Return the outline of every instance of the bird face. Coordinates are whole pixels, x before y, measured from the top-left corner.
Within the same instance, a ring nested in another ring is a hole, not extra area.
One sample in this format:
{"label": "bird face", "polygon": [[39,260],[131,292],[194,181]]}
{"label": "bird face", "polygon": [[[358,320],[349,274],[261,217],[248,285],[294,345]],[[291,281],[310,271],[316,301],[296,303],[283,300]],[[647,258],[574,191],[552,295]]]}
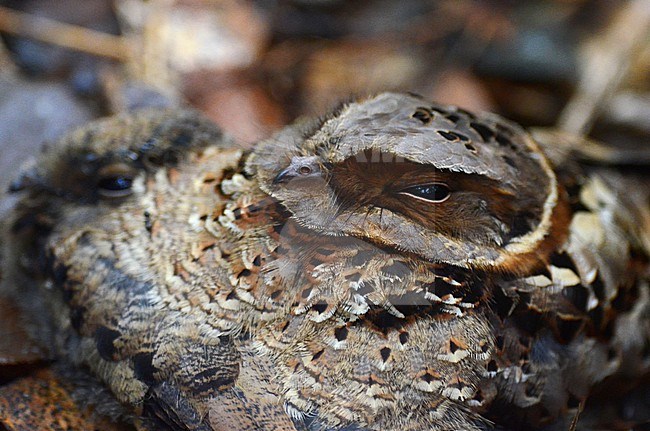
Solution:
{"label": "bird face", "polygon": [[[79,226],[96,221],[101,215],[115,210],[117,206],[136,201],[144,192],[144,182],[162,168],[172,168],[185,159],[190,152],[197,151],[222,139],[221,133],[216,128],[189,111],[180,112],[175,115],[164,111],[144,111],[96,122],[67,136],[59,145],[48,149],[10,186],[13,192],[23,191],[28,194],[17,209],[12,228],[24,238],[30,237],[29,232],[40,234],[56,229],[65,235],[79,230]],[[41,244],[32,244],[27,247],[38,248]],[[37,255],[37,251],[33,250],[26,254]]]}
{"label": "bird face", "polygon": [[300,223],[327,235],[349,235],[402,251],[413,252],[434,262],[445,262],[468,267],[499,267],[515,256],[537,261],[545,259],[541,254],[531,259],[530,255],[546,249],[539,244],[547,240],[560,211],[558,186],[553,172],[541,151],[525,131],[499,117],[489,114],[475,115],[456,108],[433,106],[414,96],[386,93],[371,99],[346,106],[324,122],[311,126],[301,138],[283,133],[261,145],[249,164],[249,170],[260,175],[262,188],[286,206]]}
{"label": "bird face", "polygon": [[318,180],[323,178],[323,171],[319,163],[318,157],[313,156],[306,157],[295,156],[293,157],[289,166],[278,174],[273,180],[273,184],[282,184],[294,181],[294,186],[300,184],[304,185],[306,181],[313,180]]}
{"label": "bird face", "polygon": [[512,230],[506,223],[510,213],[514,210],[512,206],[515,201],[509,191],[499,188],[493,181],[476,179],[469,175],[439,170],[427,165],[410,162],[405,160],[396,162],[394,158],[382,156],[387,162],[358,162],[359,158],[349,159],[333,167],[330,184],[338,198],[339,211],[348,211],[361,208],[386,210],[413,221],[426,229],[455,239],[474,242],[485,245],[502,245]]}
{"label": "bird face", "polygon": [[133,193],[136,179],[163,166],[175,166],[184,156],[188,149],[205,146],[209,143],[200,133],[196,133],[193,129],[202,127],[197,118],[185,113],[178,122],[165,121],[170,115],[165,112],[145,112],[135,115],[128,115],[96,123],[94,127],[80,130],[68,136],[64,142],[55,148],[47,149],[30,170],[26,170],[12,186],[13,191],[29,190],[33,196],[47,195],[48,199],[61,199],[69,206],[102,203],[117,204]]}

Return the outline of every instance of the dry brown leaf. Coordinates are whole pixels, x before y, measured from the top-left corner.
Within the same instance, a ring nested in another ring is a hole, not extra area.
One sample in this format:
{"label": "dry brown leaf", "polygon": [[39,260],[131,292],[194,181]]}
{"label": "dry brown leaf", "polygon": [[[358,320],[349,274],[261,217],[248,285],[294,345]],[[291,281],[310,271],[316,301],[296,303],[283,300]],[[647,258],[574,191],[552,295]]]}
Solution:
{"label": "dry brown leaf", "polygon": [[84,431],[88,430],[103,431],[126,431],[132,429],[124,425],[112,423],[107,420],[94,417],[91,411],[79,407],[72,398],[65,383],[61,382],[53,372],[48,370],[41,370],[33,376],[20,379],[8,385],[0,387],[0,428],[5,427],[9,431],[26,431],[39,430]]}

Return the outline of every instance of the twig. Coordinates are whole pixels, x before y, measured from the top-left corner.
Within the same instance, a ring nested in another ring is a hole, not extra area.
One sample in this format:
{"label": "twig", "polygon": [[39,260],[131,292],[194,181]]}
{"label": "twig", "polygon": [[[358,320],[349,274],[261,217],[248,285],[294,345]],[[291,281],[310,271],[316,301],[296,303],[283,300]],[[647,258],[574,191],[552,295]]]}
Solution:
{"label": "twig", "polygon": [[546,154],[556,166],[561,165],[569,156],[590,162],[610,165],[650,166],[650,148],[646,146],[622,148],[614,147],[596,140],[554,128],[529,128],[532,135],[544,148]]}
{"label": "twig", "polygon": [[558,127],[567,132],[579,135],[584,135],[588,133],[596,115],[601,107],[616,90],[627,74],[631,61],[638,50],[648,43],[650,32],[650,0],[631,0],[617,13],[605,34],[591,41],[583,52],[584,56],[581,69],[581,79],[576,93],[565,107],[558,122]]}
{"label": "twig", "polygon": [[80,26],[64,23],[47,18],[35,16],[0,6],[0,31],[19,36],[33,39],[59,46],[121,61],[127,61],[130,57],[130,49],[123,37],[100,32]]}
{"label": "twig", "polygon": [[577,411],[572,420],[568,431],[576,431],[577,429],[578,421],[580,416],[584,409],[585,404],[584,400],[579,403],[579,405]]}

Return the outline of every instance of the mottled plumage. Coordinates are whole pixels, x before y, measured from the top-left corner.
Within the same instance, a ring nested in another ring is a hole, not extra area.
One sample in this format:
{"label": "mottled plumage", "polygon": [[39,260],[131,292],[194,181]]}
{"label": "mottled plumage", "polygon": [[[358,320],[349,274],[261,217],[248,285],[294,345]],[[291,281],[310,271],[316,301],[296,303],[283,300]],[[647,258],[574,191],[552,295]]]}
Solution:
{"label": "mottled plumage", "polygon": [[70,135],[48,152],[13,187],[25,194],[15,213],[8,241],[12,261],[42,286],[39,295],[48,299],[52,315],[52,349],[63,360],[89,369],[125,407],[142,418],[135,421],[142,429],[203,430],[458,430],[566,428],[595,384],[649,374],[650,296],[649,290],[650,222],[649,179],[621,175],[612,169],[580,166],[568,157],[555,156],[552,165],[529,133],[493,114],[473,114],[454,107],[433,105],[415,96],[388,93],[345,105],[327,118],[293,124],[248,152],[238,148],[207,121],[188,111],[146,111],[96,122]]}

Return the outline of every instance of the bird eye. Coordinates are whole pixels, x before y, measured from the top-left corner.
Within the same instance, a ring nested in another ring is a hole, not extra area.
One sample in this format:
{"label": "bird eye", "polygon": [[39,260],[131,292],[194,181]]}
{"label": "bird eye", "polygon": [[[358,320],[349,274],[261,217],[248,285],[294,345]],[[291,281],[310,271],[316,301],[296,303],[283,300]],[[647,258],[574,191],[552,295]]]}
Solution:
{"label": "bird eye", "polygon": [[428,184],[419,185],[407,188],[399,192],[401,194],[407,195],[420,200],[435,203],[439,203],[443,202],[449,198],[451,193],[449,188],[446,184],[440,183],[434,183]]}
{"label": "bird eye", "polygon": [[109,197],[121,197],[130,194],[133,181],[131,177],[121,175],[99,179],[98,184],[99,193],[104,196]]}
{"label": "bird eye", "polygon": [[132,191],[133,180],[134,178],[132,171],[127,167],[120,165],[113,165],[100,170],[98,173],[99,178],[97,182],[97,188],[98,192],[101,196],[111,198],[128,196]]}
{"label": "bird eye", "polygon": [[312,171],[311,167],[304,165],[299,168],[299,170],[300,174],[304,175],[308,175],[312,173]]}

